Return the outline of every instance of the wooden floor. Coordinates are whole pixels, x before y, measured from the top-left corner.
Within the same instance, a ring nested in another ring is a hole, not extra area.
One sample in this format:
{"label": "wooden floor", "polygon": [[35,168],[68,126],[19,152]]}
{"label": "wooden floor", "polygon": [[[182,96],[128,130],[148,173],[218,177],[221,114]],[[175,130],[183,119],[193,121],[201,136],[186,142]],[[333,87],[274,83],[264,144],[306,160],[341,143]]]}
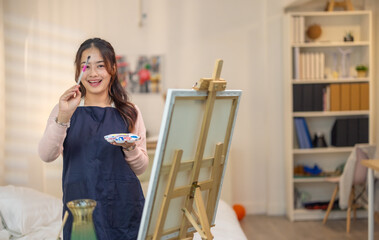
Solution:
{"label": "wooden floor", "polygon": [[[325,226],[321,221],[303,221],[291,222],[286,217],[282,216],[250,215],[246,215],[240,222],[241,226],[249,240],[307,240],[342,240],[346,239],[363,240],[368,239],[368,221],[364,219],[351,220],[351,228],[350,235],[346,233],[346,220],[328,220]],[[374,239],[379,239],[379,225],[375,224],[375,228]]]}

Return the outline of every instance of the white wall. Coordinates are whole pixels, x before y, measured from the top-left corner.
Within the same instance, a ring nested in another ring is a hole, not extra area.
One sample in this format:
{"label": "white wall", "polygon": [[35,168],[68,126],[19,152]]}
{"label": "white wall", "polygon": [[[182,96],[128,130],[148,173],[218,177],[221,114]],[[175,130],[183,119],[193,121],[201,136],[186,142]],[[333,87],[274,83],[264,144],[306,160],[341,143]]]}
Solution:
{"label": "white wall", "polygon": [[[84,0],[80,1],[70,0],[61,1],[55,0],[3,0],[4,17],[19,17],[34,23],[34,33],[44,39],[47,34],[35,28],[45,26],[45,31],[54,31],[47,39],[67,45],[63,63],[67,74],[73,76],[72,64],[76,48],[87,37],[99,36],[111,42],[118,54],[163,54],[165,58],[165,88],[189,88],[202,77],[211,77],[215,60],[219,58],[225,60],[221,77],[228,81],[227,89],[242,89],[243,93],[232,143],[227,174],[223,187],[222,197],[230,203],[242,203],[249,213],[283,214],[285,210],[285,172],[283,150],[284,142],[282,118],[283,114],[282,56],[282,25],[283,7],[293,1],[287,0],[232,0],[179,0],[143,1],[147,17],[142,28],[138,26],[138,1],[126,0],[115,0],[101,1]],[[141,108],[148,130],[154,134],[158,134],[164,102],[160,95],[133,95],[132,99]],[[44,124],[51,107],[57,102],[63,86],[72,84],[73,79],[67,76],[67,83],[60,81],[60,87],[56,88],[54,82],[57,77],[54,73],[55,66],[51,66],[52,70],[50,77],[51,96],[46,97],[52,101],[45,103],[43,114],[39,114],[41,125],[37,130],[42,134]],[[52,191],[55,185],[60,188],[59,181],[44,186],[44,191]],[[30,175],[35,182],[44,181],[40,176]],[[50,173],[54,172],[50,166],[43,165]],[[5,45],[14,43],[8,39]]]}

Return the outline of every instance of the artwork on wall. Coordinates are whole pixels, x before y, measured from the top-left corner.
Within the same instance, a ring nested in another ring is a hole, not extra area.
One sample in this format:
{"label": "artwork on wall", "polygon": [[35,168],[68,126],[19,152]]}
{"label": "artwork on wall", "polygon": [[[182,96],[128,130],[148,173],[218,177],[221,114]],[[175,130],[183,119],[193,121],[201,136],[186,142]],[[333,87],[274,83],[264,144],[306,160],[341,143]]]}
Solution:
{"label": "artwork on wall", "polygon": [[145,55],[133,56],[121,55],[117,55],[116,58],[117,59],[118,73],[119,80],[128,93],[160,93],[162,90],[162,56],[157,55],[149,56]]}

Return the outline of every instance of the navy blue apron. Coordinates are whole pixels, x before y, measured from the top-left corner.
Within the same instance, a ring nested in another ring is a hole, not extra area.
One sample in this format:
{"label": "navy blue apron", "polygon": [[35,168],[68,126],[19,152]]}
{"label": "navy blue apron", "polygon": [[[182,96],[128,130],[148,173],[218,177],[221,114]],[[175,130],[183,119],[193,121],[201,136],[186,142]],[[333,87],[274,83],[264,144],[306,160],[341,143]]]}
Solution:
{"label": "navy blue apron", "polygon": [[[144,197],[139,180],[124,158],[124,154],[121,147],[109,144],[104,138],[105,135],[116,133],[128,133],[128,127],[124,121],[116,108],[110,107],[103,108],[99,107],[78,107],[71,118],[70,126],[67,130],[67,135],[63,145],[64,146],[63,157],[63,174],[62,179],[64,211],[68,210],[66,203],[72,200],[81,199],[93,199],[97,201],[97,205],[94,211],[93,216],[94,225],[98,240],[133,240],[137,238],[144,202]],[[64,240],[70,240],[72,222],[73,218],[71,212],[64,227]]]}

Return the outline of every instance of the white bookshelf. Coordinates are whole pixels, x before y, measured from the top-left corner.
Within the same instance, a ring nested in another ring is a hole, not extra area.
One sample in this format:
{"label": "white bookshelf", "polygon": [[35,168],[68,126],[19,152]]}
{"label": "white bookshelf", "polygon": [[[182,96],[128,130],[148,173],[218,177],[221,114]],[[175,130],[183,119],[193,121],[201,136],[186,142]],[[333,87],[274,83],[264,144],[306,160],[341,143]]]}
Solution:
{"label": "white bookshelf", "polygon": [[[283,45],[284,53],[284,91],[285,99],[284,103],[285,121],[285,150],[286,166],[287,216],[291,221],[302,220],[314,220],[323,218],[326,211],[304,209],[295,204],[295,190],[306,193],[310,198],[308,202],[329,201],[335,185],[329,182],[323,177],[294,177],[294,167],[301,165],[312,166],[316,164],[324,170],[329,172],[345,162],[354,147],[337,147],[331,146],[331,129],[336,119],[354,117],[369,117],[369,143],[373,143],[374,121],[374,113],[373,60],[372,51],[373,47],[372,36],[372,11],[338,11],[336,12],[296,12],[286,14],[284,21]],[[293,86],[311,84],[338,84],[341,83],[368,83],[369,89],[369,110],[342,111],[293,111]],[[297,137],[294,122],[294,117],[305,117],[312,137],[315,132],[324,132],[328,148],[317,148],[299,149],[297,142]],[[310,76],[299,74],[299,70],[294,65],[300,65],[302,60],[299,56],[306,53],[323,54],[323,66],[314,71],[321,71],[320,76]],[[335,59],[337,54],[340,63],[340,50],[351,49],[348,65],[348,76],[341,77],[341,71],[338,78],[332,74],[332,69],[336,71]],[[305,33],[308,26],[315,24],[321,25],[322,32],[321,36],[315,40],[308,39]],[[355,65],[364,64],[370,68],[367,76],[363,78],[358,78],[355,71]],[[346,211],[333,211],[329,218],[346,218]],[[350,42],[344,42],[344,36],[348,31],[353,33],[354,41]],[[362,217],[367,216],[364,210],[357,214]],[[296,36],[297,33],[304,36]]]}

